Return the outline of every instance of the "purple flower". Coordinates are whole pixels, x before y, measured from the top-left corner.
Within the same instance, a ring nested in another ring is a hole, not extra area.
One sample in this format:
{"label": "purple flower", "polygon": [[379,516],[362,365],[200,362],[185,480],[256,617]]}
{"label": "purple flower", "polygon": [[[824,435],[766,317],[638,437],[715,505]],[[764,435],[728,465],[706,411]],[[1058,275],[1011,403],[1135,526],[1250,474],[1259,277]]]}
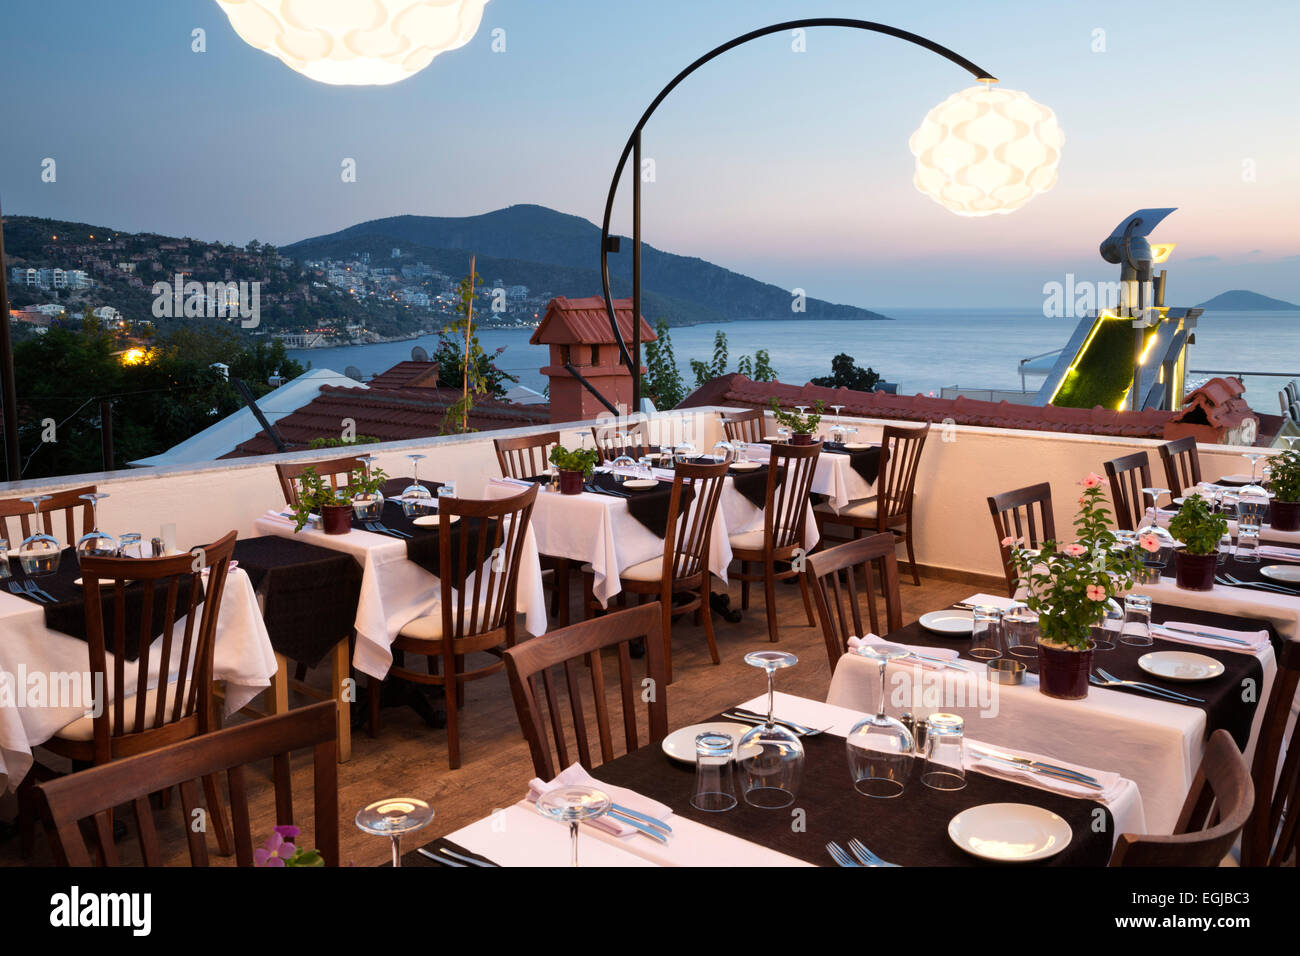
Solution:
{"label": "purple flower", "polygon": [[282,830],[294,830],[296,835],[296,827],[280,827],[276,826],[274,834],[266,841],[263,848],[254,849],[254,865],[260,867],[282,867],[286,865],[285,861],[293,857],[297,851],[295,845],[286,841]]}
{"label": "purple flower", "polygon": [[300,833],[300,829],[293,825],[278,825],[273,828],[274,832],[280,835],[286,840],[291,840],[297,837]]}

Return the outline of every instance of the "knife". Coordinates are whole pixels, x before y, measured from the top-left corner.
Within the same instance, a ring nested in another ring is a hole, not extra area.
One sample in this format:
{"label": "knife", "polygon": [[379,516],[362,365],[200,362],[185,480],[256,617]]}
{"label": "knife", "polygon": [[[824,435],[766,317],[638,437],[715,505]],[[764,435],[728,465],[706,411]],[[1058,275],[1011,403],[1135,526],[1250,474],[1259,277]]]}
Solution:
{"label": "knife", "polygon": [[1237,638],[1175,626],[1170,624],[1158,624],[1154,627],[1177,634],[1183,634],[1250,647],[1255,646],[1247,641]]}
{"label": "knife", "polygon": [[[801,735],[816,735],[823,731],[773,716],[773,723],[781,724]],[[743,708],[734,708],[723,716],[734,715],[739,718],[752,721],[756,720],[765,723],[768,719],[766,714],[762,714]]]}
{"label": "knife", "polygon": [[611,804],[611,809],[622,815],[635,818],[654,828],[670,834],[672,833],[672,828],[661,820],[619,804]]}
{"label": "knife", "polygon": [[1015,764],[1077,778],[1081,782],[1100,786],[1096,778],[1078,771],[1025,757],[971,746],[972,751],[982,756],[1003,760]]}
{"label": "knife", "polygon": [[642,823],[634,818],[615,811],[611,808],[606,815],[621,823],[632,827],[647,836],[663,844],[667,844],[667,838],[659,831]]}
{"label": "knife", "polygon": [[440,847],[440,852],[445,855],[461,861],[467,864],[479,867],[497,867],[500,865],[461,854],[444,847]]}
{"label": "knife", "polygon": [[454,867],[466,867],[467,864],[448,859],[431,852],[424,847],[418,847],[417,852],[429,859],[444,865]]}

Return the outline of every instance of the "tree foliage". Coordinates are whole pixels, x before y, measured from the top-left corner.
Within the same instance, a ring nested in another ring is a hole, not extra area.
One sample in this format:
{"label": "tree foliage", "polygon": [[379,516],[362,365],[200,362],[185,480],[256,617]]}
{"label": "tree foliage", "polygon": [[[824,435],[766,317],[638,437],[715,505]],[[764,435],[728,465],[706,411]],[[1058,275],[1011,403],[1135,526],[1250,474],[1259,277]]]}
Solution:
{"label": "tree foliage", "polygon": [[[727,336],[723,330],[715,332],[714,349],[711,361],[707,362],[694,359],[690,360],[690,366],[695,377],[695,387],[699,388],[716,377],[727,374],[728,359],[729,355]],[[737,372],[745,375],[756,381],[775,381],[779,373],[771,366],[769,353],[764,349],[758,349],[753,356],[741,356],[737,365]]]}
{"label": "tree foliage", "polygon": [[870,367],[863,369],[855,364],[853,357],[845,353],[840,353],[833,358],[831,364],[831,375],[812,378],[809,383],[818,386],[836,388],[842,387],[858,391],[873,392],[881,376]]}
{"label": "tree foliage", "polygon": [[661,318],[656,324],[657,340],[645,343],[645,350],[647,371],[643,383],[644,390],[660,410],[676,407],[684,399],[686,394],[684,382],[676,362],[668,324]]}

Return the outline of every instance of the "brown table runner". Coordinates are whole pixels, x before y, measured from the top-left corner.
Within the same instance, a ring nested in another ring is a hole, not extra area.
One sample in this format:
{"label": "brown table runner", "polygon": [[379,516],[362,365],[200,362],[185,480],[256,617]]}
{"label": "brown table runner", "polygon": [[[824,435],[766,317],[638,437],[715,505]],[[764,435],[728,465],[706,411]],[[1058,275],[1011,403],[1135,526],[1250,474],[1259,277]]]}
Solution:
{"label": "brown table runner", "polygon": [[[655,487],[642,489],[628,488],[611,473],[594,474],[586,486],[586,490],[622,498],[626,500],[629,512],[636,520],[661,539],[667,534],[668,521],[673,485],[671,480],[659,480]],[[683,490],[681,506],[683,510],[688,507],[694,495],[694,490],[686,486]]]}
{"label": "brown table runner", "polygon": [[[464,863],[465,867],[478,869],[473,865],[453,858],[449,859],[449,864],[440,864],[426,857],[416,849],[401,855],[401,864],[403,868],[411,867],[454,868],[456,863]],[[437,851],[443,849],[487,863],[493,866],[499,866],[495,862],[489,859],[445,838],[439,838],[425,844],[422,848],[439,855]],[[384,864],[384,866],[392,866],[391,861]]]}
{"label": "brown table runner", "polygon": [[823,442],[823,453],[844,454],[849,456],[851,467],[869,484],[874,483],[878,478],[882,450],[879,446],[863,449],[847,449],[843,444],[835,442]]}
{"label": "brown table runner", "polygon": [[[1295,562],[1278,561],[1262,558],[1255,562],[1241,562],[1234,556],[1227,556],[1215,569],[1216,578],[1223,575],[1228,575],[1242,582],[1265,584],[1271,589],[1275,588],[1282,589],[1275,593],[1289,592],[1300,600],[1300,585],[1293,585],[1264,576],[1261,572],[1262,568],[1271,564],[1295,565]],[[1162,577],[1173,578],[1176,572],[1175,560],[1171,556],[1162,570]],[[1214,589],[1229,588],[1234,586],[1217,582]],[[1276,641],[1274,629],[1270,628],[1270,635]],[[1245,588],[1249,591],[1262,590],[1254,588]]]}
{"label": "brown table runner", "polygon": [[[969,770],[965,789],[953,792],[934,791],[919,782],[919,760],[900,797],[879,800],[858,794],[851,784],[844,737],[825,734],[803,738],[806,754],[802,781],[793,808],[774,810],[752,808],[742,800],[734,810],[717,813],[701,812],[690,805],[694,768],[668,759],[658,747],[646,747],[596,768],[592,775],[612,785],[626,787],[671,806],[675,814],[801,860],[823,866],[835,865],[824,846],[831,840],[843,846],[855,836],[883,860],[903,866],[969,866],[987,863],[960,850],[947,835],[948,821],[961,810],[988,803],[1025,803],[1048,809],[1068,821],[1074,834],[1065,851],[1036,865],[1057,866],[1104,866],[1109,859],[1115,835],[1110,810],[1096,801],[1067,796]],[[1096,824],[1098,809],[1106,816],[1101,827]],[[805,811],[797,822],[794,809]]]}

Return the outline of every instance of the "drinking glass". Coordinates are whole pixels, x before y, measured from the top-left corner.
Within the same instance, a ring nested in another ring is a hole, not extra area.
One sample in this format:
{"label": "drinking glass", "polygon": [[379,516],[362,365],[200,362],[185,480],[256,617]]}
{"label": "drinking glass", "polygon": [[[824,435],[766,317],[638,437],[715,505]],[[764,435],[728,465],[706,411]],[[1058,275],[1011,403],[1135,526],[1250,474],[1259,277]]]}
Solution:
{"label": "drinking glass", "polygon": [[1258,453],[1243,453],[1243,457],[1251,462],[1252,467],[1250,483],[1239,490],[1239,495],[1243,497],[1258,497],[1267,500],[1267,492],[1265,488],[1261,487],[1256,477],[1259,460],[1264,456]]}
{"label": "drinking glass", "polygon": [[1224,564],[1229,556],[1232,555],[1234,548],[1234,543],[1230,527],[1225,527],[1224,533],[1219,540],[1216,550],[1216,563],[1220,565]]}
{"label": "drinking glass", "polygon": [[544,794],[537,800],[536,807],[540,813],[553,819],[569,823],[571,839],[571,866],[578,867],[579,825],[581,821],[598,817],[610,810],[611,802],[609,796],[602,791],[590,786],[567,786],[553,789]]}
{"label": "drinking glass", "polygon": [[788,444],[790,440],[791,431],[788,427],[782,426],[777,427],[777,434],[782,442]]}
{"label": "drinking glass", "polygon": [[110,496],[106,493],[89,493],[78,496],[91,504],[91,529],[87,530],[76,542],[76,551],[79,559],[83,557],[112,557],[118,554],[120,547],[119,542],[112,536],[98,530],[97,509],[98,502]]}
{"label": "drinking glass", "polygon": [[734,449],[736,462],[743,463],[748,462],[748,444],[742,440],[736,439],[731,442]]}
{"label": "drinking glass", "polygon": [[675,447],[673,452],[675,461],[678,464],[685,463],[697,456],[698,452],[695,446],[689,442],[683,442]]}
{"label": "drinking glass", "polygon": [[1149,646],[1154,643],[1150,633],[1152,601],[1150,596],[1129,594],[1124,599],[1125,614],[1119,639],[1121,643],[1133,646]]}
{"label": "drinking glass", "polygon": [[[456,481],[446,481],[437,488],[437,498],[450,497],[455,497],[456,493]],[[556,480],[558,481],[558,470],[555,471]]]}
{"label": "drinking glass", "polygon": [[119,556],[126,558],[140,558],[144,557],[142,535],[139,533],[125,533],[120,536],[119,542],[120,544]]}
{"label": "drinking glass", "polygon": [[1002,627],[1002,612],[998,607],[978,606],[973,609],[973,626],[971,642],[970,655],[981,660],[993,660],[1003,657],[1001,637]]}
{"label": "drinking glass", "polygon": [[40,505],[51,497],[47,495],[35,495],[20,499],[33,505],[35,518],[33,525],[34,531],[20,543],[18,558],[23,571],[28,577],[42,576],[54,573],[59,567],[62,551],[58,541],[51,535],[40,532]]}
{"label": "drinking glass", "polygon": [[960,716],[948,713],[933,713],[926,722],[926,735],[925,756],[921,774],[921,784],[936,790],[953,791],[964,789],[966,783],[963,758],[964,749],[963,742],[964,721]]}
{"label": "drinking glass", "polygon": [[[352,498],[352,504],[355,516],[359,519],[368,520],[374,520],[382,518],[384,499],[382,492],[377,489],[373,493],[359,492]],[[360,456],[355,459],[362,464],[365,477],[369,479],[373,466],[380,460],[375,456]]]}
{"label": "drinking glass", "polygon": [[1037,642],[1039,634],[1038,614],[1025,608],[1019,608],[1005,612],[1002,619],[1002,632],[1007,653],[1016,658],[1037,658]]}
{"label": "drinking glass", "polygon": [[6,579],[11,577],[12,573],[9,561],[9,547],[7,539],[0,538],[0,580]]}
{"label": "drinking glass", "polygon": [[357,812],[355,822],[360,830],[374,835],[391,837],[393,867],[400,867],[400,848],[402,835],[425,827],[433,818],[434,812],[427,802],[414,797],[395,797],[375,801]]}
{"label": "drinking glass", "polygon": [[738,802],[735,791],[733,754],[734,746],[732,737],[728,734],[708,732],[696,736],[696,768],[695,787],[690,802],[694,808],[708,812],[722,812],[734,808]]}
{"label": "drinking glass", "polygon": [[776,651],[755,651],[744,656],[745,663],[765,670],[768,684],[768,709],[765,723],[752,728],[741,737],[736,750],[741,754],[749,754],[741,759],[742,787],[746,803],[759,808],[778,809],[793,804],[799,785],[805,757],[804,748],[796,733],[774,722],[774,671],[795,665],[798,659],[794,654]]}
{"label": "drinking glass", "polygon": [[1239,524],[1236,548],[1234,557],[1237,562],[1245,564],[1254,564],[1260,561],[1258,550],[1260,533],[1258,525],[1250,526]]}
{"label": "drinking glass", "polygon": [[1125,615],[1121,606],[1112,598],[1108,598],[1105,604],[1102,621],[1097,625],[1091,626],[1091,638],[1096,650],[1111,650],[1116,646],[1114,638],[1122,632]]}
{"label": "drinking glass", "polygon": [[886,669],[889,661],[908,656],[910,652],[899,644],[862,644],[857,651],[859,655],[877,661],[879,673],[879,692],[877,714],[865,718],[854,725],[846,739],[847,756],[854,787],[861,794],[877,798],[892,798],[902,793],[910,768],[916,739],[901,721],[885,715],[886,687]]}
{"label": "drinking glass", "polygon": [[404,515],[409,518],[414,518],[426,513],[432,509],[434,496],[430,490],[420,482],[418,474],[419,462],[427,456],[420,454],[410,454],[406,456],[412,463],[412,483],[403,490],[400,498],[400,502]]}
{"label": "drinking glass", "polygon": [[654,479],[652,463],[652,459],[648,456],[644,455],[637,459],[637,477],[644,480]]}

